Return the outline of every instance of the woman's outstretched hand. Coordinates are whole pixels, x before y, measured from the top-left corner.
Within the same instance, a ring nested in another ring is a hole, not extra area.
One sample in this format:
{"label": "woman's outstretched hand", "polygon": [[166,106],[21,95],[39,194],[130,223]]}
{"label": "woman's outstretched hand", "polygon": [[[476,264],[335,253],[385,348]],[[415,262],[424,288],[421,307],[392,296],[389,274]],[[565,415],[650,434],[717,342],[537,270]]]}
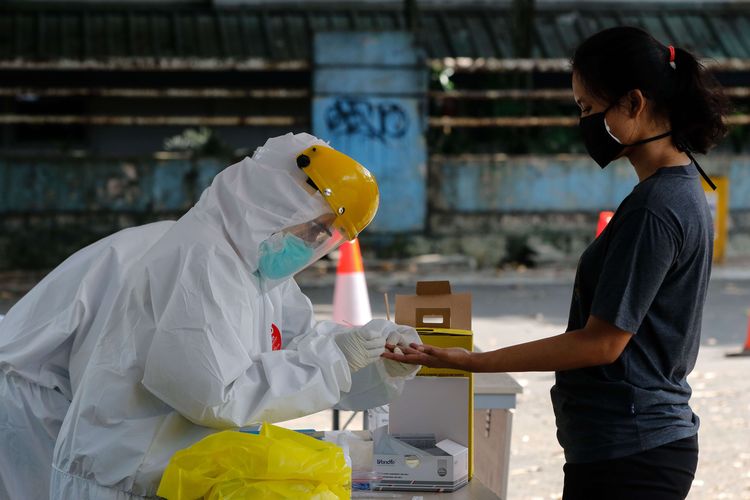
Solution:
{"label": "woman's outstretched hand", "polygon": [[[459,348],[441,348],[428,345],[422,345],[413,343],[408,346],[402,345],[398,345],[386,344],[386,350],[381,356],[387,359],[403,363],[419,365],[436,368],[452,368],[470,371],[471,353],[465,349]],[[394,351],[397,346],[402,353]]]}

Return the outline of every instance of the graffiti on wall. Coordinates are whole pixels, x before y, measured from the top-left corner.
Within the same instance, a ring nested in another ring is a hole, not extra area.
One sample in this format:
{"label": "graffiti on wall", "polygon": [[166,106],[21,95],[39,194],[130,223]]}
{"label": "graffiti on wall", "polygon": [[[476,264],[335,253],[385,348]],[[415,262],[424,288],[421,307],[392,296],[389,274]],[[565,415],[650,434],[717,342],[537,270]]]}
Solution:
{"label": "graffiti on wall", "polygon": [[328,129],[332,133],[350,136],[359,135],[385,143],[388,139],[398,139],[405,136],[409,128],[409,118],[404,108],[396,102],[372,101],[364,98],[339,97],[327,108],[325,115],[325,122]]}

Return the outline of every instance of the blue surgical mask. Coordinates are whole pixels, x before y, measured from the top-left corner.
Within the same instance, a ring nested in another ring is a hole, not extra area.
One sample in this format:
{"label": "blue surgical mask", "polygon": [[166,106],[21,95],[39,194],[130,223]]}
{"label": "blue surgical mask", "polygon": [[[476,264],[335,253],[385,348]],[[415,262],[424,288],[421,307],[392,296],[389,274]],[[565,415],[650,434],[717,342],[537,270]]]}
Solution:
{"label": "blue surgical mask", "polygon": [[274,236],[262,242],[259,249],[260,257],[258,265],[258,273],[262,276],[268,279],[275,280],[293,276],[297,272],[310,263],[314,253],[313,249],[308,246],[303,240],[291,234],[283,234],[279,239],[274,240]]}

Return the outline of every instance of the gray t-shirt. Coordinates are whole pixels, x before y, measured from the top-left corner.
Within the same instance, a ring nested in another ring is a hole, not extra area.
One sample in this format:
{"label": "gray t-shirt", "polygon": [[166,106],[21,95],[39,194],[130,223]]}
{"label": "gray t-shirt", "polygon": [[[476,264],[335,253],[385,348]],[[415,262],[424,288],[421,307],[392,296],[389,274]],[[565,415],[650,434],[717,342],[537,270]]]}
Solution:
{"label": "gray t-shirt", "polygon": [[702,315],[711,268],[713,248],[713,225],[710,211],[695,165],[686,166],[661,168],[655,174],[639,183],[623,201],[605,230],[583,253],[578,264],[567,331],[583,328],[590,314],[627,331],[635,333],[619,358],[610,365],[556,372],[556,383],[551,392],[558,430],[557,435],[569,463],[581,463],[627,456],[697,434],[700,421],[688,404],[691,393],[686,377],[694,367],[699,347]]}

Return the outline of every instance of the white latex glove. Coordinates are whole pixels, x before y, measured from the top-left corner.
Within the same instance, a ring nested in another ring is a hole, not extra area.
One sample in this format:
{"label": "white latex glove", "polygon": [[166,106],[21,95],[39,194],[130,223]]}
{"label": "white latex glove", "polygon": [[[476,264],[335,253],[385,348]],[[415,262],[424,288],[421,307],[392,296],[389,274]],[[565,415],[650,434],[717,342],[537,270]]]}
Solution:
{"label": "white latex glove", "polygon": [[[399,346],[408,346],[412,343],[422,344],[422,343],[415,329],[404,325],[396,325],[396,330],[391,332],[387,338],[387,343],[397,346],[393,351],[399,354],[403,354]],[[419,365],[407,364],[388,359],[384,359],[384,366],[389,376],[394,377],[407,377],[416,373],[422,367]]]}
{"label": "white latex glove", "polygon": [[384,320],[373,320],[366,325],[358,329],[339,334],[334,337],[335,342],[344,355],[349,365],[352,373],[380,359],[380,355],[385,351],[385,344],[387,335],[387,331],[378,322]]}

